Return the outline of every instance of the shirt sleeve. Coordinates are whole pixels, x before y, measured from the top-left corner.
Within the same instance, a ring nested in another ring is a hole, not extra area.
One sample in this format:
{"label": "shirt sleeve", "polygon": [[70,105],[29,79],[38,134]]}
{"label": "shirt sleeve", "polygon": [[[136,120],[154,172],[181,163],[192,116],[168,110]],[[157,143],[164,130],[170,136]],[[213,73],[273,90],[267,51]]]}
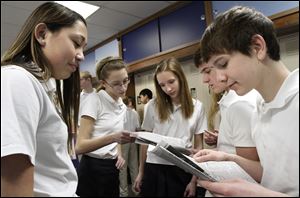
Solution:
{"label": "shirt sleeve", "polygon": [[142,129],[146,130],[147,131],[153,131],[154,127],[154,122],[155,108],[155,104],[153,100],[151,100],[145,105],[144,114],[144,119],[142,125]]}
{"label": "shirt sleeve", "polygon": [[97,94],[98,93],[92,93],[87,96],[87,97],[81,105],[81,116],[88,116],[94,119],[94,120],[98,120],[97,119],[99,108],[101,108],[100,100]]}
{"label": "shirt sleeve", "polygon": [[135,123],[135,127],[138,128],[140,127],[140,119],[138,114],[135,110],[134,113],[134,118],[135,122],[134,120]]}
{"label": "shirt sleeve", "polygon": [[36,145],[36,135],[39,122],[41,109],[43,105],[41,91],[42,87],[36,79],[36,83],[30,73],[26,74],[27,71],[18,69],[8,68],[6,69],[1,69],[1,143],[1,157],[2,157],[14,154],[24,154],[29,156],[32,164],[35,164]]}
{"label": "shirt sleeve", "polygon": [[207,129],[207,120],[206,116],[205,111],[201,102],[197,100],[196,101],[195,105],[194,110],[197,115],[195,131],[196,136],[198,134],[204,133],[203,132]]}
{"label": "shirt sleeve", "polygon": [[251,122],[252,116],[254,112],[254,106],[249,103],[250,102],[244,101],[239,101],[237,102],[236,102],[230,106],[230,111],[227,111],[227,112],[226,116],[229,122],[232,127],[232,130],[230,131],[230,135],[233,143],[235,147],[254,147],[255,145],[252,139],[251,130]]}

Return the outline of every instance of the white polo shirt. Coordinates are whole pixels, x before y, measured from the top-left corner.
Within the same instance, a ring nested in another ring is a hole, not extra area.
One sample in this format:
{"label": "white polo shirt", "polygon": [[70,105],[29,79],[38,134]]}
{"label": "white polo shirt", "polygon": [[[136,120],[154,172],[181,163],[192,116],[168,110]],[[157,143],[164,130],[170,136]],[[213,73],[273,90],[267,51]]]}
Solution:
{"label": "white polo shirt", "polygon": [[217,150],[233,154],[236,154],[236,147],[255,147],[251,134],[251,118],[254,112],[258,95],[257,91],[253,90],[243,96],[239,96],[231,89],[226,95],[225,93],[219,102],[218,101],[220,107],[221,119],[219,130],[217,145]]}
{"label": "white polo shirt", "polygon": [[[122,131],[124,127],[125,116],[127,108],[120,97],[117,102],[104,90],[99,91],[101,92],[96,93],[92,93],[88,95],[86,99],[86,103],[82,107],[81,116],[85,115],[93,118],[95,121],[94,132],[93,130],[91,138],[102,137],[109,134]],[[92,152],[85,154],[95,158],[106,159],[115,159],[117,156],[117,143],[115,142],[98,149]]]}
{"label": "white polo shirt", "polygon": [[285,80],[274,99],[270,102],[266,103],[262,100],[260,100],[257,106],[257,116],[252,120],[256,124],[253,131],[253,137],[255,141],[261,164],[263,168],[263,174],[261,184],[266,187],[275,191],[289,194],[291,196],[299,196],[299,70],[297,69],[290,74]]}
{"label": "white polo shirt", "polygon": [[124,129],[129,131],[133,132],[137,131],[135,130],[140,127],[139,115],[138,114],[135,110],[136,109],[130,108],[127,107],[125,119],[124,125]]}
{"label": "white polo shirt", "polygon": [[[207,122],[204,109],[202,103],[198,100],[193,99],[194,109],[192,116],[188,119],[183,118],[181,109],[181,105],[177,106],[174,106],[174,112],[170,116],[169,120],[165,121],[166,122],[161,123],[159,119],[158,113],[155,107],[155,99],[151,99],[147,104],[149,104],[145,112],[144,122],[143,120],[142,128],[148,131],[152,131],[155,133],[166,136],[174,137],[182,139],[184,143],[186,148],[192,148],[192,142],[194,134],[199,134],[203,133],[206,128],[207,130]],[[168,164],[174,165],[165,160],[150,152],[152,148],[149,145],[148,149],[147,158],[146,162],[160,164]]]}
{"label": "white polo shirt", "polygon": [[86,103],[86,99],[88,95],[92,93],[96,93],[96,89],[93,88],[93,91],[89,93],[85,92],[82,90],[80,94],[80,98],[79,113],[78,126],[80,126],[80,122],[81,114],[82,110],[81,110],[85,103]]}
{"label": "white polo shirt", "polygon": [[[35,77],[24,69],[18,66],[1,67],[1,114],[4,114],[1,117],[1,158],[7,156],[15,154],[22,154],[27,155],[34,167],[34,196],[40,197],[45,196],[54,196],[58,197],[71,196],[75,196],[77,185],[77,175],[68,152],[67,145],[68,131],[67,127],[58,114],[42,85]],[[50,83],[48,86],[50,91],[54,89]]]}

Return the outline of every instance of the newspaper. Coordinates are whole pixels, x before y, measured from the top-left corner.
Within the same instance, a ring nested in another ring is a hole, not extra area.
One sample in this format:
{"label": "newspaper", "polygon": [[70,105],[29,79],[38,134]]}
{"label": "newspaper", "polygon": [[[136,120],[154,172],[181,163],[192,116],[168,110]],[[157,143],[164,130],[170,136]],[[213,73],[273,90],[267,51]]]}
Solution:
{"label": "newspaper", "polygon": [[166,160],[172,163],[186,171],[194,175],[203,180],[214,181],[219,181],[227,179],[241,178],[251,182],[256,183],[256,181],[242,169],[239,165],[234,162],[230,161],[212,161],[200,163],[197,163],[194,159],[179,152],[170,145],[164,141],[160,141],[152,151],[153,153]]}
{"label": "newspaper", "polygon": [[190,153],[190,151],[186,148],[185,147],[185,143],[182,139],[173,137],[165,136],[158,134],[157,134],[150,132],[144,132],[138,131],[140,132],[135,132],[130,134],[131,137],[135,137],[135,143],[139,144],[156,146],[159,142],[163,141],[166,142],[178,151],[187,155],[191,154]]}

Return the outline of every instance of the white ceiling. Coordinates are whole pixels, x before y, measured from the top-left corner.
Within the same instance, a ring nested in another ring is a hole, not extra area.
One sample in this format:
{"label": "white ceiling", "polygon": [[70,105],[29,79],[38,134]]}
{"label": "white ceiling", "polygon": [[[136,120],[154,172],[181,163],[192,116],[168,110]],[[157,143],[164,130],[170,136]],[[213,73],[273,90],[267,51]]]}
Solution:
{"label": "white ceiling", "polygon": [[[88,28],[88,44],[86,50],[91,48],[101,42],[123,30],[131,26],[144,19],[176,2],[177,1],[84,1],[84,2],[100,6],[100,8],[93,14],[87,18]],[[1,1],[1,56],[16,37],[19,31],[27,18],[34,9],[46,1]]]}

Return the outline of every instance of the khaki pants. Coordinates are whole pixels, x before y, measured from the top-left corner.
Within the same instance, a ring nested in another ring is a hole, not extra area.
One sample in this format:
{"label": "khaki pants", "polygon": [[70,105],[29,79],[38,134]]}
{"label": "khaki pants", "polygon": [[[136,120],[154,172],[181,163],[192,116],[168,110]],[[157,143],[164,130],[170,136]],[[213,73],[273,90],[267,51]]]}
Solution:
{"label": "khaki pants", "polygon": [[[124,166],[121,168],[119,177],[120,179],[120,196],[123,197],[127,197],[128,195],[128,187],[127,166],[129,169],[129,171],[132,184],[133,184],[137,176],[138,172],[138,158],[137,145],[134,143],[129,143],[125,144],[123,144],[121,145],[122,155],[123,159],[124,157],[125,162]],[[136,192],[133,193],[137,194]]]}

